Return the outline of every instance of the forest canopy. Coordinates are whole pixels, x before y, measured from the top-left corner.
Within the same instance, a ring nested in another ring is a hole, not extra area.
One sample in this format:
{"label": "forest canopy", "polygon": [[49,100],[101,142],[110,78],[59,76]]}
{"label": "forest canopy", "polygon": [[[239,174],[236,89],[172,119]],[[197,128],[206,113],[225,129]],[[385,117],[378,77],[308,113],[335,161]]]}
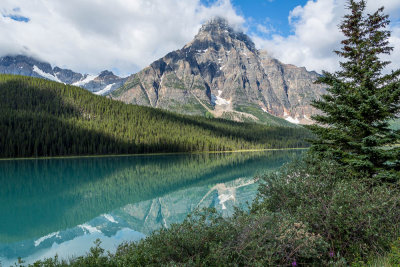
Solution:
{"label": "forest canopy", "polygon": [[269,126],[253,123],[241,123],[220,119],[214,119],[181,115],[158,109],[127,104],[104,97],[95,95],[81,88],[42,79],[12,75],[0,75],[0,157],[24,157],[113,154],[177,152],[226,151],[246,149],[296,148],[308,146],[305,139],[311,136],[308,131],[300,127],[283,127]]}

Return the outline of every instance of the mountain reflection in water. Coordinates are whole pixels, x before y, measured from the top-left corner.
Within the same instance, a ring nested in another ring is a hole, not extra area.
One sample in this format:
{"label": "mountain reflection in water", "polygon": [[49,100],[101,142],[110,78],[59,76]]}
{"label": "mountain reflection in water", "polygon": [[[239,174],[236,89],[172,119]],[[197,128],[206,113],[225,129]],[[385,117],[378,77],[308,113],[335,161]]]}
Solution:
{"label": "mountain reflection in water", "polygon": [[12,264],[19,256],[29,262],[58,254],[61,258],[85,254],[97,238],[102,239],[102,248],[113,251],[121,241],[139,240],[157,229],[183,221],[188,214],[197,208],[214,207],[225,216],[229,216],[233,211],[234,205],[243,207],[255,197],[257,188],[254,176],[276,169],[294,157],[299,155],[302,151],[268,151],[268,152],[199,154],[111,157],[56,159],[0,161],[0,262],[5,266]]}

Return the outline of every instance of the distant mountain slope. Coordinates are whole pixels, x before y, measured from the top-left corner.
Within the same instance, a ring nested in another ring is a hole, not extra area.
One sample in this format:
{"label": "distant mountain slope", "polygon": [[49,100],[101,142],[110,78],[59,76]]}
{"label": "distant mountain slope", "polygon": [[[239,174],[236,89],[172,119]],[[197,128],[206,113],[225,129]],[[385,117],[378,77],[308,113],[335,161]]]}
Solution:
{"label": "distant mountain slope", "polygon": [[201,115],[211,114],[215,117],[227,118],[238,121],[254,121],[272,125],[274,116],[278,116],[294,123],[310,123],[310,116],[317,111],[310,106],[310,101],[325,92],[324,87],[313,83],[319,75],[314,72],[309,72],[304,68],[284,64],[272,58],[265,52],[257,50],[248,36],[231,28],[224,19],[216,18],[203,25],[199,32],[192,41],[179,50],[173,51],[136,74],[131,75],[122,87],[112,92],[110,96],[123,102],[155,107],[176,111],[180,113]]}
{"label": "distant mountain slope", "polygon": [[53,67],[48,63],[39,61],[31,57],[20,55],[15,56],[5,56],[0,58],[0,73],[5,74],[14,74],[42,78],[67,84],[79,86],[97,94],[102,95],[108,93],[117,88],[121,87],[126,80],[125,78],[121,78],[108,71],[104,71],[97,76],[77,73],[68,69],[62,69],[58,67]]}
{"label": "distant mountain slope", "polygon": [[275,127],[268,127],[264,125],[251,123],[246,124],[223,120],[186,116],[151,108],[125,104],[121,102],[95,95],[83,89],[46,80],[22,76],[6,75],[0,75],[0,157],[49,156],[130,153],[167,152],[213,151],[264,148],[304,147],[307,143],[303,140],[308,136],[308,131],[300,127],[293,128]]}

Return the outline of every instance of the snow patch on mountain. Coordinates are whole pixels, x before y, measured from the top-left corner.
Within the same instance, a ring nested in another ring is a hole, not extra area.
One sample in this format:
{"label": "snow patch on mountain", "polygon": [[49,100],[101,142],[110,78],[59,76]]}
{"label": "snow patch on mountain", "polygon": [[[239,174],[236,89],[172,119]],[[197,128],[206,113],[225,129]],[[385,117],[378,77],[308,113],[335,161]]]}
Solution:
{"label": "snow patch on mountain", "polygon": [[289,116],[284,119],[290,122],[295,124],[299,124],[301,122],[297,119],[299,118],[294,118],[290,116]]}
{"label": "snow patch on mountain", "polygon": [[43,71],[35,65],[33,67],[33,71],[37,73],[39,75],[47,79],[58,82],[62,83],[57,77],[51,74],[47,73]]}
{"label": "snow patch on mountain", "polygon": [[261,107],[261,108],[264,112],[269,113],[265,108]]}
{"label": "snow patch on mountain", "polygon": [[90,75],[88,75],[83,79],[79,81],[72,84],[72,85],[77,86],[81,86],[86,84],[90,82],[96,78],[98,76],[92,75],[88,74]]}
{"label": "snow patch on mountain", "polygon": [[232,102],[230,101],[225,99],[221,97],[220,97],[222,93],[222,91],[220,90],[218,90],[218,94],[217,96],[213,94],[211,94],[211,101],[213,105],[228,105]]}
{"label": "snow patch on mountain", "polygon": [[94,92],[94,94],[99,95],[103,95],[109,92],[112,88],[112,86],[116,83],[112,83],[112,84],[107,85],[105,88],[97,92]]}

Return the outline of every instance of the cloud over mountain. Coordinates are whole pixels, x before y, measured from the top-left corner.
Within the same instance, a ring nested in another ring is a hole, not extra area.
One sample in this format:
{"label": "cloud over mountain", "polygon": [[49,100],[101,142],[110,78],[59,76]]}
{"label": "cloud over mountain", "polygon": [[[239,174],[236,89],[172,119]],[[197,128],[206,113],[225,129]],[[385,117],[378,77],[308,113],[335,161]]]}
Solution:
{"label": "cloud over mountain", "polygon": [[[0,56],[11,53],[18,54],[28,54],[62,67],[66,67],[83,72],[91,72],[95,73],[111,67],[123,74],[133,73],[168,52],[179,48],[193,37],[203,22],[214,16],[222,16],[228,19],[231,24],[239,26],[244,22],[244,18],[236,14],[229,0],[220,0],[208,6],[203,5],[199,0],[155,0],[151,1],[143,0],[117,0],[113,1],[97,0],[2,0],[0,6],[0,34],[8,37],[0,39]],[[28,19],[24,23],[11,17]]]}
{"label": "cloud over mountain", "polygon": [[[104,69],[111,69],[121,75],[128,75],[141,69],[170,51],[179,49],[195,35],[202,24],[212,17],[219,16],[227,18],[230,24],[238,28],[251,25],[251,18],[244,17],[232,3],[232,0],[218,0],[206,1],[208,5],[201,0],[117,0],[113,1],[99,0],[2,0],[0,4],[0,35],[7,38],[0,38],[0,57],[9,54],[26,54],[65,68],[70,68],[80,72],[97,73]],[[264,26],[252,31],[251,26],[246,30],[257,33],[251,36],[258,47],[267,50],[281,61],[295,64],[319,72],[323,69],[332,71],[338,68],[337,58],[331,51],[337,49],[342,36],[337,27],[345,11],[345,0],[309,0],[305,5],[296,7],[288,13],[288,19],[293,30],[290,35],[283,35]],[[383,4],[394,22],[390,26],[393,33],[391,40],[395,50],[391,57],[394,62],[391,67],[396,68],[400,67],[400,42],[400,0],[368,1],[368,11],[373,11]],[[267,21],[270,14],[264,13]]]}
{"label": "cloud over mountain", "polygon": [[[323,70],[334,71],[339,67],[338,58],[332,51],[340,48],[340,41],[344,38],[338,27],[345,12],[346,0],[319,0],[313,1],[309,0],[305,6],[298,6],[291,11],[288,18],[294,32],[286,37],[278,34],[272,35],[272,38],[267,39],[254,35],[252,37],[257,45],[261,48],[268,50],[271,54],[284,62],[289,62],[301,66],[305,66],[310,70],[314,70],[320,72]],[[381,0],[379,1],[368,1],[367,8],[367,12],[373,13],[381,6],[385,7],[385,13],[389,13],[390,17],[393,21],[389,28],[392,32],[391,45],[395,47],[393,54],[389,58],[393,63],[389,68],[400,68],[400,36],[400,1],[396,0]]]}

